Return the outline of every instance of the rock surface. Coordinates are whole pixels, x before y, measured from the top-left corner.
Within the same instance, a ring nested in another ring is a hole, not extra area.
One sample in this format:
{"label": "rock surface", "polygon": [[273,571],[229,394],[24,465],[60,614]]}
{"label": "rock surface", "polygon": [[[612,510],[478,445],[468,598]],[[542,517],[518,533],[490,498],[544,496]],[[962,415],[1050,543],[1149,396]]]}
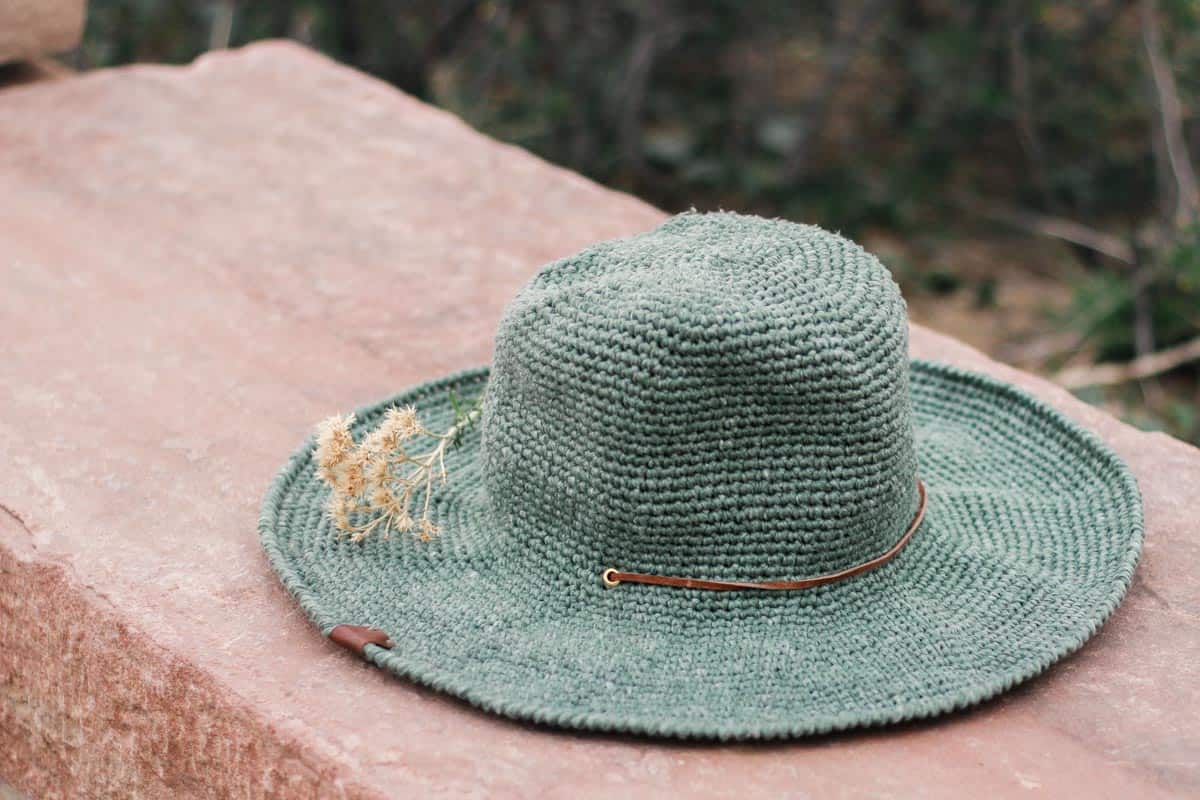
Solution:
{"label": "rock surface", "polygon": [[[495,718],[367,667],[319,637],[271,574],[257,543],[256,520],[264,488],[314,421],[437,374],[488,361],[493,327],[510,295],[542,263],[599,239],[645,230],[663,218],[659,211],[478,135],[456,119],[296,46],[270,43],[203,59],[189,68],[139,66],[2,91],[0,101],[0,331],[0,775],[33,797],[380,797],[442,794],[540,797],[907,796],[1168,797],[1200,794],[1200,452],[1163,435],[1139,433],[1034,377],[1006,368],[945,337],[914,326],[913,353],[959,363],[1019,383],[1094,430],[1132,464],[1144,491],[1148,526],[1144,558],[1128,599],[1094,640],[1047,674],[978,709],[921,724],[766,746],[689,745],[548,731]],[[416,299],[417,310],[399,317],[393,309]]]}
{"label": "rock surface", "polygon": [[71,49],[79,42],[85,17],[86,0],[0,0],[0,64],[45,54],[59,53]]}

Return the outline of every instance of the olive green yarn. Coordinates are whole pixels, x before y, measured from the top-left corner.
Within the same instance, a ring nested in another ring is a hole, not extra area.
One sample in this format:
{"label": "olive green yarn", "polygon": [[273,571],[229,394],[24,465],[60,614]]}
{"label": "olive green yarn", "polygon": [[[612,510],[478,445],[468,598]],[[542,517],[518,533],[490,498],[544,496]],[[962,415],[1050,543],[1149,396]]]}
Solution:
{"label": "olive green yarn", "polygon": [[483,466],[498,524],[519,534],[547,569],[571,569],[561,580],[577,580],[576,565],[600,563],[632,570],[736,580],[790,579],[842,569],[884,552],[904,533],[915,511],[917,466],[911,438],[906,316],[899,290],[882,264],[850,241],[811,227],[728,214],[685,214],[646,234],[597,246],[544,268],[511,302],[499,327],[483,423]]}
{"label": "olive green yarn", "polygon": [[[272,566],[324,634],[341,622],[381,628],[397,643],[391,651],[368,645],[368,658],[379,666],[500,714],[564,727],[679,737],[763,740],[927,717],[976,703],[1040,672],[1089,638],[1116,607],[1129,584],[1142,542],[1141,498],[1126,466],[1093,436],[1028,394],[987,377],[907,357],[907,328],[898,291],[876,259],[841,237],[789,223],[721,214],[684,215],[645,235],[599,245],[545,268],[512,302],[498,331],[494,365],[418,386],[359,413],[359,433],[374,426],[390,404],[413,404],[432,430],[451,422],[450,389],[469,399],[488,389],[483,421],[446,457],[451,480],[435,497],[433,514],[443,533],[430,543],[399,534],[355,544],[335,537],[321,507],[327,491],[314,472],[311,440],[295,454],[271,487],[260,518],[260,534]],[[719,578],[786,579],[846,566],[882,552],[902,533],[914,511],[916,474],[927,483],[930,504],[922,527],[895,561],[857,578],[809,591],[720,593],[633,585],[604,589],[598,576],[605,567]]]}

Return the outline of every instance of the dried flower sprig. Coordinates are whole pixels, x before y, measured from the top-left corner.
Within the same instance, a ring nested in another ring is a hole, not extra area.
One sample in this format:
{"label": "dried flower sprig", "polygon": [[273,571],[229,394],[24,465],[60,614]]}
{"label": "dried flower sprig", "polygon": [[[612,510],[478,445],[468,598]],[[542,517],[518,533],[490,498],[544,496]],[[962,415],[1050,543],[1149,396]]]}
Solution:
{"label": "dried flower sprig", "polygon": [[[353,414],[327,418],[317,428],[316,462],[318,474],[332,489],[326,510],[335,527],[356,543],[375,532],[386,537],[393,530],[412,533],[425,542],[441,532],[429,516],[435,483],[446,483],[448,476],[445,461],[446,447],[456,446],[465,432],[477,422],[482,412],[483,394],[467,405],[453,391],[449,399],[454,412],[454,423],[442,433],[430,431],[421,423],[413,406],[388,408],[378,427],[356,443],[351,432],[355,419]],[[414,440],[427,440],[431,446],[423,452],[412,452]],[[413,507],[420,511],[414,519]]]}

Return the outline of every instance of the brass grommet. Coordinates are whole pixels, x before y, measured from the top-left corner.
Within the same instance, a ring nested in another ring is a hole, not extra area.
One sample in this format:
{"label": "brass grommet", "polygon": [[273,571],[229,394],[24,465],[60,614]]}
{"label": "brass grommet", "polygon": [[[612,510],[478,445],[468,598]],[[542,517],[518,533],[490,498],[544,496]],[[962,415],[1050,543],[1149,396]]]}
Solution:
{"label": "brass grommet", "polygon": [[615,587],[621,583],[621,581],[613,577],[618,571],[614,568],[606,568],[602,574],[602,580],[605,586],[609,588]]}

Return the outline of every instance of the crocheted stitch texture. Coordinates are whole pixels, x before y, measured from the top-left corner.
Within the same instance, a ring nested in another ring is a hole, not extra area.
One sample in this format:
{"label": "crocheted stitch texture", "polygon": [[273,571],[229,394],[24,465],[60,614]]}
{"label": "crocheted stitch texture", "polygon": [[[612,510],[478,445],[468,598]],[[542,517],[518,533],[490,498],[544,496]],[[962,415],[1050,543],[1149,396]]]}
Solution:
{"label": "crocheted stitch texture", "polygon": [[[391,635],[395,648],[366,647],[373,663],[497,713],[566,727],[684,737],[743,739],[794,736],[924,717],[979,702],[1045,669],[1091,636],[1121,601],[1143,540],[1140,496],[1128,469],[1102,443],[1052,409],[1011,386],[947,366],[908,360],[903,302],[885,270],[860,247],[816,228],[727,214],[692,215],[632,239],[603,243],[545,268],[512,303],[498,331],[494,366],[424,384],[359,413],[359,433],[375,425],[388,405],[412,403],[433,430],[451,423],[450,390],[468,398],[488,390],[483,421],[446,458],[451,480],[435,497],[434,516],[444,533],[430,543],[399,535],[354,544],[336,537],[321,509],[327,490],[315,474],[309,440],[271,486],[259,521],[262,540],[274,569],[324,634],[341,623],[375,626]],[[930,491],[926,520],[897,559],[869,573],[822,588],[791,592],[714,592],[636,585],[604,589],[599,576],[604,567],[711,578],[758,580],[797,578],[857,563],[888,549],[913,517],[917,472]]]}
{"label": "crocheted stitch texture", "polygon": [[882,264],[852,242],[813,227],[728,214],[685,214],[646,234],[594,247],[544,268],[511,302],[499,327],[483,422],[483,466],[496,519],[550,570],[600,563],[623,569],[734,580],[792,579],[843,569],[885,552],[908,527],[918,503],[908,384],[907,319],[899,290]]}

